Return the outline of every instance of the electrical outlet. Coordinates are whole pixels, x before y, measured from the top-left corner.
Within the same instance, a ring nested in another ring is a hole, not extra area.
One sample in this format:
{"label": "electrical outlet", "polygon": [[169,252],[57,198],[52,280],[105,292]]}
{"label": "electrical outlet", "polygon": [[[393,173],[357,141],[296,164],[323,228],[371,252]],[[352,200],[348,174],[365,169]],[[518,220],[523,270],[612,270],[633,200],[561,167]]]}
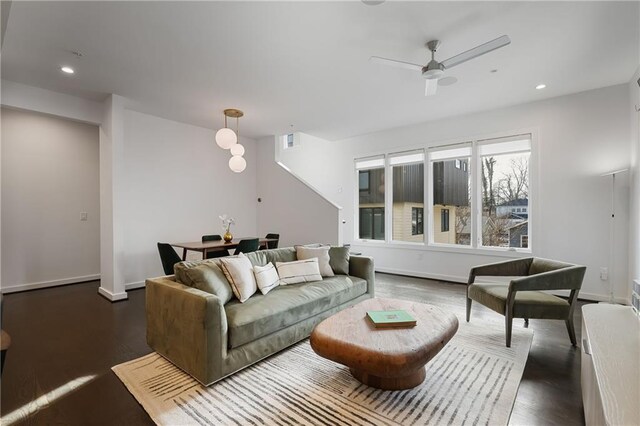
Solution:
{"label": "electrical outlet", "polygon": [[80,220],[83,221],[87,221],[88,219],[88,213],[86,212],[81,212],[80,215]]}
{"label": "electrical outlet", "polygon": [[603,281],[607,281],[608,279],[608,268],[606,267],[600,267],[600,279]]}

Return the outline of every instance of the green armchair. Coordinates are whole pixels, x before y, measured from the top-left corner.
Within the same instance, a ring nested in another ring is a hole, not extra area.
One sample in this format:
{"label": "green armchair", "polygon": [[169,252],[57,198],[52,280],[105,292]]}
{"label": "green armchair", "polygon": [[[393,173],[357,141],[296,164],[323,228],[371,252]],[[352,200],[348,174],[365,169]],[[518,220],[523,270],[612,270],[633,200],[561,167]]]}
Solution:
{"label": "green armchair", "polygon": [[[587,267],[538,258],[525,258],[473,267],[470,272],[467,286],[466,319],[469,323],[472,301],[475,301],[505,316],[506,332],[506,346],[510,348],[513,318],[524,318],[526,327],[529,319],[551,319],[564,320],[573,347],[576,343],[573,312]],[[500,276],[515,277],[508,283],[474,283],[477,276]],[[570,294],[568,300],[543,292],[547,290],[569,290]]]}

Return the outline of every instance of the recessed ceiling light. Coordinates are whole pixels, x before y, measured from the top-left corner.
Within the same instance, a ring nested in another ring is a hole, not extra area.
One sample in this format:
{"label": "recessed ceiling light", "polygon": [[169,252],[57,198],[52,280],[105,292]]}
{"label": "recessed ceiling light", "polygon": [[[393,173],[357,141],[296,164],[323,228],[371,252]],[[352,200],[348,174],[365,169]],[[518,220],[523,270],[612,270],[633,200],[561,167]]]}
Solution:
{"label": "recessed ceiling light", "polygon": [[546,88],[546,84],[538,84],[535,88],[538,90],[540,90]]}
{"label": "recessed ceiling light", "polygon": [[63,66],[59,69],[63,72],[69,74],[74,74],[74,69],[68,66]]}

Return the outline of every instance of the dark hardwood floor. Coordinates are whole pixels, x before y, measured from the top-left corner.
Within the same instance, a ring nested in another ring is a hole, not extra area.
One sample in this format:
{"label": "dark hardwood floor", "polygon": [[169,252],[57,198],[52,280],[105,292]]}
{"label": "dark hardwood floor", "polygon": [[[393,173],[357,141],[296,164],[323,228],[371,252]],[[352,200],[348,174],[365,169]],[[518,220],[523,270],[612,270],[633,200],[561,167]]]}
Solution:
{"label": "dark hardwood floor", "polygon": [[[8,352],[1,382],[0,412],[3,426],[9,417],[22,419],[15,424],[115,425],[139,425],[154,424],[110,369],[114,365],[151,352],[145,341],[144,289],[130,291],[128,301],[110,303],[97,294],[98,281],[67,286],[6,295],[4,299],[2,328],[11,334],[12,344]],[[532,321],[529,326],[535,333],[527,364],[511,418],[511,424],[522,425],[554,424],[571,425],[584,423],[580,390],[580,350],[571,347],[563,321]],[[459,313],[464,312],[464,285],[377,273],[377,295],[432,303]],[[502,317],[475,303],[472,315],[472,322],[496,321],[501,323]],[[579,339],[581,314],[578,308],[575,320]],[[79,379],[87,382],[74,388]]]}

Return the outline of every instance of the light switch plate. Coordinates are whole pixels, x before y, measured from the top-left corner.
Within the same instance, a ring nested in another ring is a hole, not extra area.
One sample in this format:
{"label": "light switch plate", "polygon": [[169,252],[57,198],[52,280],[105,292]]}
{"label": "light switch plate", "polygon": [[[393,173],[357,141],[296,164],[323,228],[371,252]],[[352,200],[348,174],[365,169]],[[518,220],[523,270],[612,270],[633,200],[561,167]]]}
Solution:
{"label": "light switch plate", "polygon": [[80,220],[83,221],[87,221],[88,219],[88,213],[86,212],[81,212],[80,215]]}

